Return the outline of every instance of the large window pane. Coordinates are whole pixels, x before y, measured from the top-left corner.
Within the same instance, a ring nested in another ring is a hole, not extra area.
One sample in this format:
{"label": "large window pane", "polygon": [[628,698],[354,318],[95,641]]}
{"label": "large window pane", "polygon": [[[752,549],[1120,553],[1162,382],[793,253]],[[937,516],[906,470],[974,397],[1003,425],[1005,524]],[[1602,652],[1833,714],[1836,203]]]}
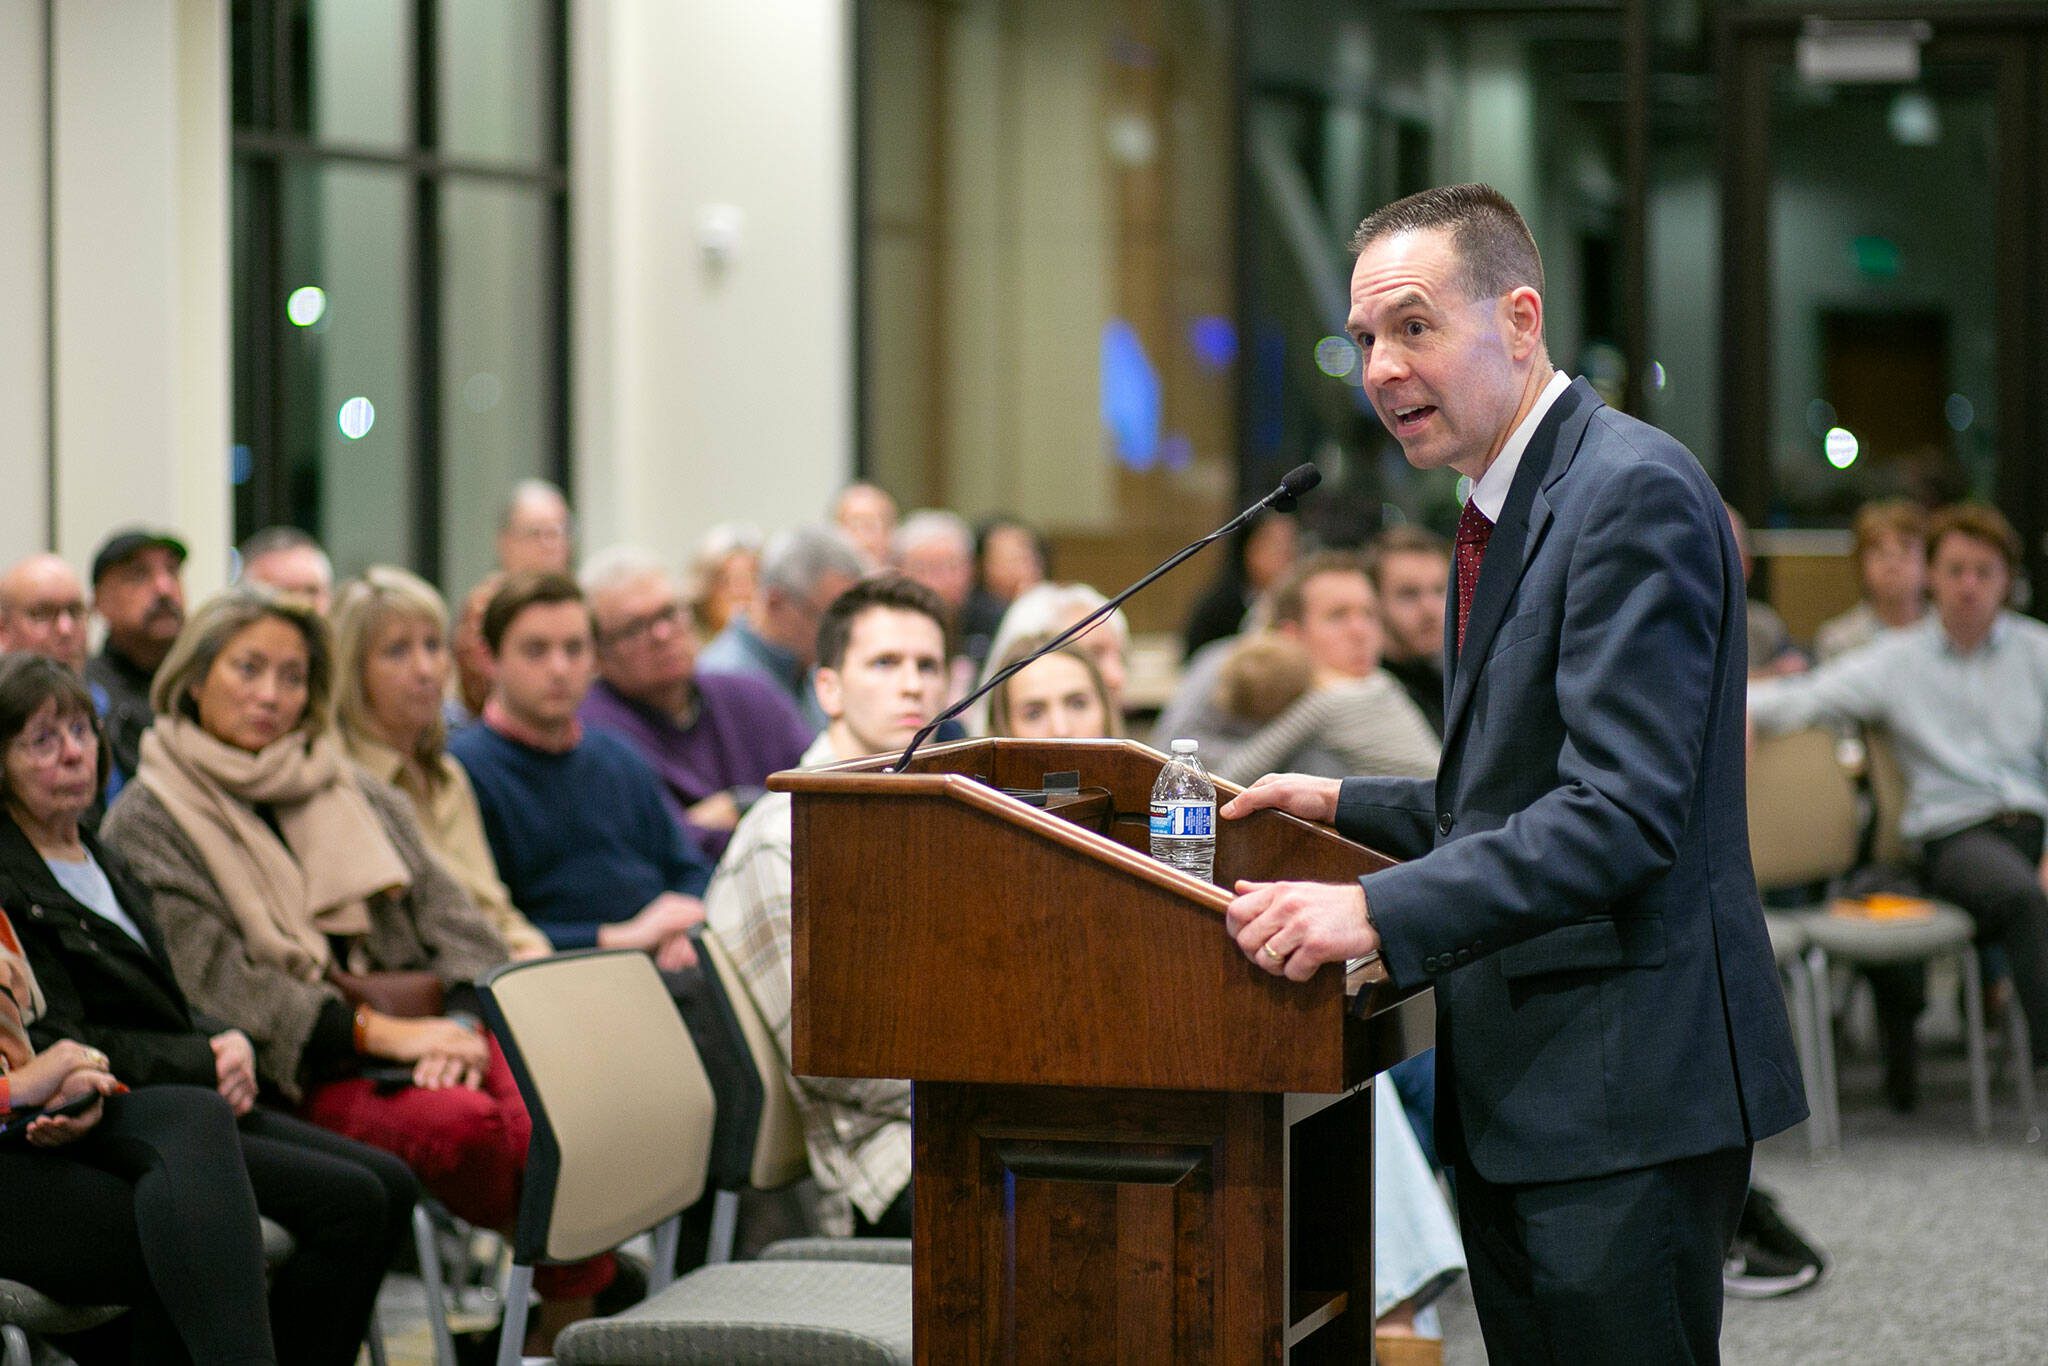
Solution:
{"label": "large window pane", "polygon": [[548,114],[549,94],[555,79],[547,61],[556,48],[549,36],[555,7],[544,0],[442,0],[438,13],[438,69],[437,116],[439,151],[454,157],[512,161],[536,166],[553,160]]}
{"label": "large window pane", "polygon": [[416,473],[413,391],[411,187],[404,175],[388,170],[335,166],[290,171],[283,177],[284,279],[289,324],[281,337],[279,413],[292,522],[320,535],[343,575],[377,562],[414,563],[413,495]]}
{"label": "large window pane", "polygon": [[415,19],[415,0],[305,0],[294,16],[297,35],[293,127],[324,142],[396,148],[411,142],[414,120],[412,79]]}
{"label": "large window pane", "polygon": [[442,236],[440,410],[443,481],[442,561],[444,582],[451,593],[460,593],[490,568],[496,512],[513,483],[527,476],[553,477],[559,400],[553,349],[561,332],[552,292],[552,262],[559,253],[552,224],[551,195],[531,188],[457,182],[443,189],[440,215]]}

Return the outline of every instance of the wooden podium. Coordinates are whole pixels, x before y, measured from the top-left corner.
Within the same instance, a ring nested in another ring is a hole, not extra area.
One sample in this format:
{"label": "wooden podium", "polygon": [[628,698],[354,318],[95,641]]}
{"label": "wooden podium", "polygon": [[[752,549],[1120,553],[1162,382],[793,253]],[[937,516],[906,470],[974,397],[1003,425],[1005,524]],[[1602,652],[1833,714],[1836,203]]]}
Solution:
{"label": "wooden podium", "polygon": [[769,786],[794,795],[793,1052],[799,1074],[914,1079],[915,1339],[918,1362],[1121,1363],[1368,1362],[1372,1329],[1371,1076],[1430,1043],[1429,992],[1396,999],[1372,964],[1345,977],[1334,964],[1303,985],[1268,976],[1239,953],[1220,923],[1234,879],[1346,880],[1389,861],[1327,830],[1272,811],[1220,825],[1213,887],[1149,858],[1148,797],[1164,756],[1130,741],[961,741],[923,751],[906,774],[885,773],[888,757],[774,775]]}

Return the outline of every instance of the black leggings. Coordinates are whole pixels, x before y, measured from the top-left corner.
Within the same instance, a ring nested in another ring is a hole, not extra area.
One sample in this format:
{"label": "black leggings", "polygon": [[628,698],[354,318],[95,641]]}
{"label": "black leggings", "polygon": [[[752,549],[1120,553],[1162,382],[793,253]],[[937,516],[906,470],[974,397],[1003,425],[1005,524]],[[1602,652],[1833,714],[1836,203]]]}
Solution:
{"label": "black leggings", "polygon": [[0,1208],[6,1209],[6,1236],[0,1239],[0,1276],[22,1281],[62,1301],[81,1304],[127,1304],[126,1329],[133,1361],[224,1366],[274,1363],[256,1207],[230,1109],[217,1094],[194,1086],[155,1086],[106,1100],[100,1122],[81,1141],[52,1150],[12,1144],[0,1150]]}
{"label": "black leggings", "polygon": [[352,1366],[365,1337],[383,1275],[409,1231],[409,1216],[417,1197],[417,1182],[401,1159],[290,1116],[258,1108],[240,1121],[241,1147],[258,1210],[292,1234],[297,1250],[273,1275],[269,1298],[277,1358],[294,1366]]}

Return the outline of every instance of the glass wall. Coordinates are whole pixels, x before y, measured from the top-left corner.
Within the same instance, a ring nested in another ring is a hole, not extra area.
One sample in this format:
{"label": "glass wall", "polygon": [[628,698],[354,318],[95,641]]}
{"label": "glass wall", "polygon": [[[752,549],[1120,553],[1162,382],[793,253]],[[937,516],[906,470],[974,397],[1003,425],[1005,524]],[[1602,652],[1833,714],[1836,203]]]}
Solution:
{"label": "glass wall", "polygon": [[488,568],[497,507],[516,480],[535,475],[567,482],[564,11],[562,0],[236,0],[232,7],[234,151],[235,529],[238,538],[271,522],[299,525],[323,539],[343,575],[378,561],[412,566],[458,593]]}

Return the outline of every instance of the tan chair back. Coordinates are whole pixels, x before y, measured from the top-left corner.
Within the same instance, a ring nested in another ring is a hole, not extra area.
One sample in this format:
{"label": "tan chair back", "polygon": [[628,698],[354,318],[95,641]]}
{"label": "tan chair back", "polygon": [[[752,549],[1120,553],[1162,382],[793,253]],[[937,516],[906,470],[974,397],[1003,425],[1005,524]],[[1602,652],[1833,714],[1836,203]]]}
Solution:
{"label": "tan chair back", "polygon": [[715,1111],[712,1083],[653,961],[639,951],[610,950],[573,953],[507,965],[481,983],[487,1010],[532,1116],[533,1135],[516,1238],[521,1262],[579,1260],[609,1250],[698,1201],[705,1188]]}
{"label": "tan chair back", "polygon": [[1914,861],[1898,829],[1905,808],[1906,786],[1894,743],[1888,733],[1874,729],[1865,732],[1864,738],[1868,760],[1868,775],[1874,811],[1873,863],[1904,868]]}
{"label": "tan chair back", "polygon": [[761,1122],[754,1149],[750,1184],[757,1189],[770,1190],[791,1184],[809,1174],[809,1160],[801,1114],[793,1092],[793,1080],[776,1039],[752,997],[728,949],[708,926],[700,938],[731,1000],[762,1088],[763,1098]]}
{"label": "tan chair back", "polygon": [[1860,820],[1854,783],[1836,756],[1836,734],[1826,729],[1811,729],[1757,739],[1750,761],[1747,785],[1751,851],[1758,886],[1765,888],[1795,887],[1839,878],[1855,865],[1859,846]]}

